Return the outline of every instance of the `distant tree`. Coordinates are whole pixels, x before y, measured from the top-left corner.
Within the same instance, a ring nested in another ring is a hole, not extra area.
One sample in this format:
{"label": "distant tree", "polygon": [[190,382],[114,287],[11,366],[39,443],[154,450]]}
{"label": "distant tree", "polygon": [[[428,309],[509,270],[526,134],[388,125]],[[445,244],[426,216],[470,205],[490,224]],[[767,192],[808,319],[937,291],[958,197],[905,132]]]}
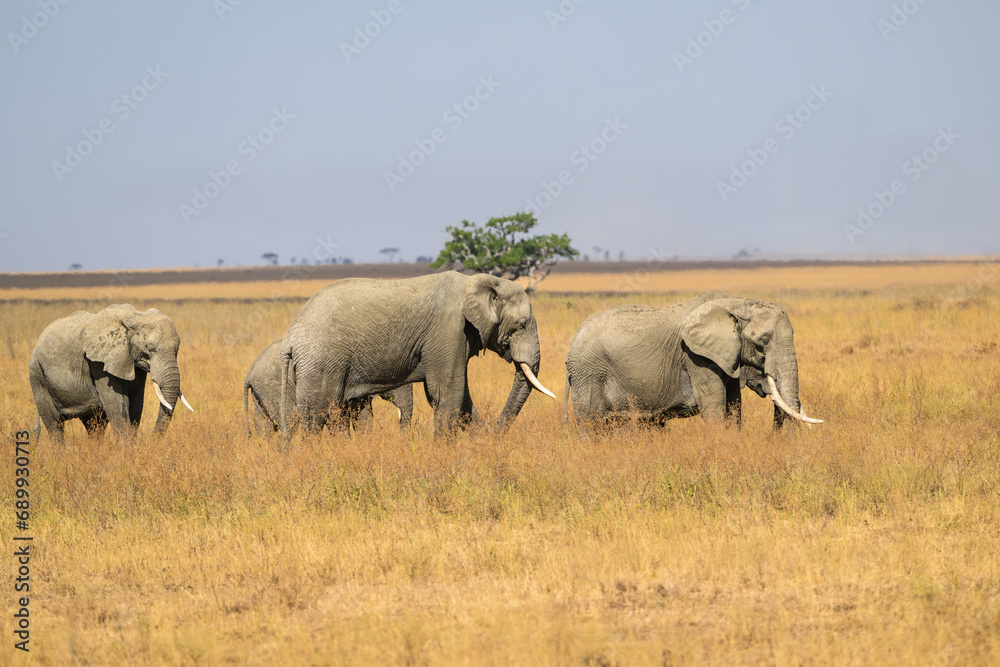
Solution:
{"label": "distant tree", "polygon": [[761,253],[760,248],[755,247],[750,250],[744,248],[739,251],[734,255],[732,259],[736,261],[745,261],[750,260]]}
{"label": "distant tree", "polygon": [[82,265],[78,263],[74,263],[69,266],[71,271],[77,271],[81,269],[82,269]]}
{"label": "distant tree", "polygon": [[416,263],[425,263],[429,264],[433,262],[435,258],[428,256],[421,255],[416,258]]}
{"label": "distant tree", "polygon": [[220,257],[217,261],[217,265],[218,267],[222,267],[224,263],[224,260],[221,258]]}
{"label": "distant tree", "polygon": [[389,262],[394,261],[395,254],[399,252],[399,248],[393,247],[385,247],[378,251],[382,254],[387,256]]}
{"label": "distant tree", "polygon": [[350,265],[354,263],[353,259],[349,257],[344,257],[340,259],[341,263],[342,264],[346,265]]}
{"label": "distant tree", "polygon": [[266,253],[262,254],[261,258],[267,262],[273,265],[278,265],[278,254],[271,252]]}
{"label": "distant tree", "polygon": [[538,224],[534,215],[529,213],[520,213],[510,216],[490,219],[483,228],[469,221],[463,220],[460,227],[446,227],[451,237],[430,268],[448,267],[453,269],[459,264],[465,269],[515,280],[522,277],[528,278],[527,291],[533,291],[539,282],[548,275],[552,267],[560,258],[573,259],[580,253],[571,246],[571,241],[567,234],[558,235],[553,234],[528,237],[527,233]]}

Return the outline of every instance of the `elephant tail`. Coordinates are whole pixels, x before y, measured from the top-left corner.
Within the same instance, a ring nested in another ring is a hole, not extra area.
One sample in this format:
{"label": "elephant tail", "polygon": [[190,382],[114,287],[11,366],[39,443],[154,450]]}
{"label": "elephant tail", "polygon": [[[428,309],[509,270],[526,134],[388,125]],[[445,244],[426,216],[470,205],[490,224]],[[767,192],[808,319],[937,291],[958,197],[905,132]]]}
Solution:
{"label": "elephant tail", "polygon": [[570,396],[571,389],[570,376],[568,372],[567,372],[565,385],[564,390],[564,412],[563,419],[562,423],[568,423],[569,417],[569,413],[568,408]]}
{"label": "elephant tail", "polygon": [[291,362],[292,352],[290,347],[286,349],[283,344],[280,355],[281,373],[280,398],[280,405],[279,409],[280,419],[280,425],[282,436],[287,437],[288,433],[286,409],[286,390],[289,374],[289,369]]}
{"label": "elephant tail", "polygon": [[244,383],[244,401],[245,423],[248,437],[252,435],[249,413],[249,397],[250,389],[249,372]]}

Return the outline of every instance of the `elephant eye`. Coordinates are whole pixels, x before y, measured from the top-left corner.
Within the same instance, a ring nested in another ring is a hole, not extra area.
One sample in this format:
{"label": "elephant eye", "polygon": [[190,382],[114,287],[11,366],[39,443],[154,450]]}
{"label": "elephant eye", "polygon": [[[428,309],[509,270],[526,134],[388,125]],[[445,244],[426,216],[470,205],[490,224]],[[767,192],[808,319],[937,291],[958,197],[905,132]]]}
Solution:
{"label": "elephant eye", "polygon": [[760,342],[761,346],[765,346],[769,343],[770,339],[770,335],[769,334],[765,334],[760,338]]}

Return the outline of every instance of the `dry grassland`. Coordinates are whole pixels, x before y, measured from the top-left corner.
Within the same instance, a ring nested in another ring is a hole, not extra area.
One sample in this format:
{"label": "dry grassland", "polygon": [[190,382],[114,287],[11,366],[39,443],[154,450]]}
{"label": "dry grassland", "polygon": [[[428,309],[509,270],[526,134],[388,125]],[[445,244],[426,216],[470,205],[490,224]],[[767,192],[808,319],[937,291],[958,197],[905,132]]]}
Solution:
{"label": "dry grassland", "polygon": [[[573,288],[605,293],[630,276],[550,277],[534,300],[542,346],[541,381],[561,395],[557,403],[534,393],[511,429],[500,435],[477,429],[435,442],[430,409],[418,395],[413,428],[401,434],[391,423],[389,405],[376,402],[376,421],[368,433],[295,438],[288,446],[244,435],[241,389],[244,372],[261,348],[282,334],[302,299],[257,300],[262,286],[182,286],[170,302],[160,287],[122,288],[113,299],[171,314],[181,335],[182,388],[198,412],[180,412],[164,437],[152,437],[149,413],[135,442],[87,438],[79,422],[68,428],[66,445],[56,449],[44,435],[32,456],[32,662],[48,665],[87,664],[999,664],[1000,652],[1000,277],[971,284],[978,267],[967,265],[932,275],[902,267],[858,274],[803,269],[751,276],[732,271],[650,274],[631,295],[563,294]],[[770,404],[746,392],[743,430],[733,431],[697,418],[672,421],[665,429],[628,428],[586,438],[562,422],[563,359],[575,329],[592,313],[626,301],[668,305],[711,287],[781,303],[795,326],[804,407],[827,424],[772,433]],[[0,433],[10,448],[0,459],[0,500],[13,506],[13,433],[36,422],[25,366],[38,333],[51,321],[85,305],[95,295],[46,289],[36,300],[0,293],[0,316]],[[471,390],[482,415],[496,417],[508,392],[513,369],[492,355],[470,361]],[[0,664],[23,664],[25,657],[13,649],[11,611],[0,619]],[[0,541],[11,551],[14,517],[0,519]],[[311,294],[315,286],[285,284],[283,296]],[[5,585],[4,609],[12,609],[15,593]]]}

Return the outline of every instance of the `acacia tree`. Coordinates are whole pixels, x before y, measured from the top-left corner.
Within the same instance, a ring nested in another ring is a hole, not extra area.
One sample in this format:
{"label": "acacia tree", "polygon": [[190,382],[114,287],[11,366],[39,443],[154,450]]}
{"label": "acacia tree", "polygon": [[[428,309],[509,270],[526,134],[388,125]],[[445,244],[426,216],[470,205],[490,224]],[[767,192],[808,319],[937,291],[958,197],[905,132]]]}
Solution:
{"label": "acacia tree", "polygon": [[460,226],[450,226],[446,228],[451,237],[430,268],[448,267],[455,268],[459,265],[465,269],[513,280],[523,277],[528,279],[527,291],[533,291],[539,282],[548,275],[552,266],[561,258],[572,259],[580,254],[570,245],[571,241],[567,234],[552,234],[527,237],[527,233],[538,224],[534,215],[529,213],[519,213],[515,215],[491,219],[482,227],[463,219]]}

